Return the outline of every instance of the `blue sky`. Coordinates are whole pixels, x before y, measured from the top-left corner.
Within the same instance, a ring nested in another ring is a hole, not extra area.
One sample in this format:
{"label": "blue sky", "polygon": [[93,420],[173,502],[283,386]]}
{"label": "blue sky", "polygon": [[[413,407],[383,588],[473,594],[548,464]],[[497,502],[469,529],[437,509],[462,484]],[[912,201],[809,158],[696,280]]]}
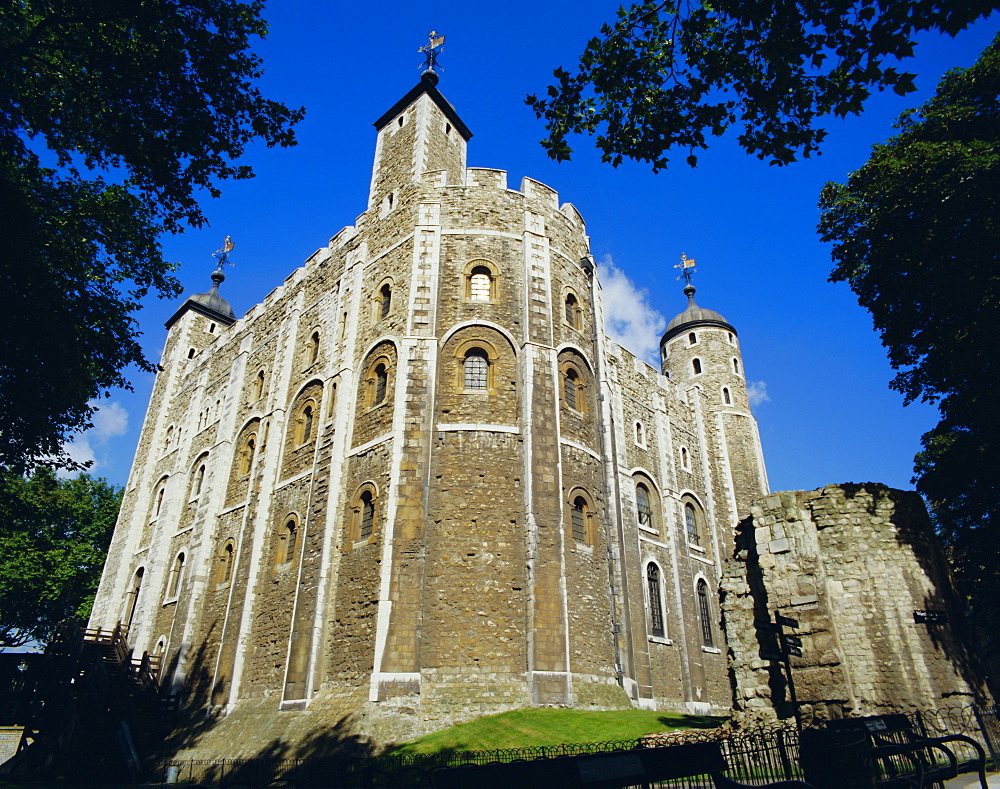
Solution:
{"label": "blue sky", "polygon": [[[527,175],[554,187],[585,216],[607,303],[627,348],[649,356],[666,321],[686,306],[673,266],[683,252],[697,260],[698,303],[721,312],[739,331],[747,376],[758,394],[756,408],[772,490],[811,489],[828,483],[878,481],[908,489],[920,436],[937,421],[934,407],[918,404],[903,408],[902,397],[888,388],[892,373],[870,319],[845,285],[828,283],[830,252],[815,233],[818,194],[824,182],[843,179],[867,160],[872,145],[889,137],[897,114],[927,98],[947,68],[970,65],[1000,29],[997,14],[955,38],[924,35],[906,69],[918,73],[916,94],[877,94],[861,117],[825,122],[829,135],[822,156],[777,169],[743,154],[730,134],[702,154],[694,171],[681,162],[657,175],[641,164],[605,165],[587,138],[577,138],[572,162],[552,163],[538,144],[545,131],[523,100],[526,94],[545,90],[555,66],[573,67],[586,42],[618,9],[614,2],[401,3],[351,4],[303,1],[271,4],[264,12],[272,33],[255,47],[265,61],[264,94],[308,111],[298,130],[299,146],[289,149],[251,148],[246,158],[258,178],[224,185],[222,198],[202,200],[212,227],[164,239],[168,258],[177,262],[186,294],[208,290],[213,252],[229,234],[237,244],[222,292],[241,316],[365,208],[375,137],[371,124],[419,79],[421,58],[416,51],[432,28],[447,35],[440,88],[473,132],[468,165],[506,169],[513,188]],[[92,473],[125,484],[153,378],[133,370],[134,393],[119,391],[103,402],[94,428],[77,440],[77,455],[96,460]],[[158,360],[165,336],[163,325],[179,302],[150,300],[138,317],[148,358]]]}

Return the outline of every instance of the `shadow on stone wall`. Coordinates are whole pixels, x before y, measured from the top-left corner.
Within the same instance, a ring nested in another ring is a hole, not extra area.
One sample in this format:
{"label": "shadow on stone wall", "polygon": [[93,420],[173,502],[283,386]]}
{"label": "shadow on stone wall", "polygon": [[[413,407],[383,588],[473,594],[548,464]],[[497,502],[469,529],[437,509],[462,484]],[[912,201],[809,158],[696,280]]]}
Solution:
{"label": "shadow on stone wall", "polygon": [[991,698],[985,680],[986,672],[984,663],[977,655],[975,632],[967,618],[967,606],[959,593],[941,541],[933,529],[924,501],[916,492],[895,490],[879,483],[845,483],[839,486],[847,499],[858,501],[860,496],[868,500],[866,510],[873,516],[877,514],[876,501],[882,496],[893,503],[893,524],[896,528],[897,542],[911,553],[935,587],[932,593],[923,595],[923,611],[944,612],[947,621],[922,624],[932,642],[956,667],[975,695],[957,694],[954,700],[962,703],[991,703]]}

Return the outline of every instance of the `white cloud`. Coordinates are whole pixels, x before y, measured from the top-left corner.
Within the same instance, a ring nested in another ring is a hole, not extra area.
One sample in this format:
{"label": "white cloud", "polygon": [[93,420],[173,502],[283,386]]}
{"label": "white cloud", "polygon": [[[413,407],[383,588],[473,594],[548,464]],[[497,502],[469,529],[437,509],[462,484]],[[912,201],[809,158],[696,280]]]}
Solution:
{"label": "white cloud", "polygon": [[655,367],[659,370],[659,341],[667,322],[666,318],[649,304],[648,291],[635,285],[624,272],[617,267],[609,254],[598,263],[598,276],[601,283],[606,329],[610,338]]}
{"label": "white cloud", "polygon": [[770,398],[767,391],[767,385],[765,381],[755,381],[747,383],[747,390],[750,406],[755,407],[766,402],[770,402]]}
{"label": "white cloud", "polygon": [[[110,439],[125,435],[128,429],[128,412],[117,400],[101,404],[91,400],[90,405],[96,409],[92,417],[92,427],[75,435],[65,445],[66,452],[71,459],[80,463],[92,463],[87,471],[92,472],[106,465],[108,460],[106,444]],[[76,472],[63,472],[63,476],[75,476]]]}
{"label": "white cloud", "polygon": [[128,428],[128,413],[120,403],[113,401],[104,406],[96,406],[97,410],[93,417],[93,427],[90,432],[101,441],[106,441],[107,439],[124,435]]}

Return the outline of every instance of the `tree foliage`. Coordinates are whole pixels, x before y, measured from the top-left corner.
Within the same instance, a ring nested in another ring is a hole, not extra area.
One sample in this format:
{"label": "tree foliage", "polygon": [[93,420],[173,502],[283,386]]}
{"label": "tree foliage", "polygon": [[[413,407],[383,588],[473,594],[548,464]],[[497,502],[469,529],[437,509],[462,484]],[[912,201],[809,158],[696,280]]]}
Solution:
{"label": "tree foliage", "polygon": [[843,184],[828,184],[822,192],[820,233],[833,244],[833,281],[847,281],[872,316],[897,374],[892,384],[910,402],[921,399],[938,403],[942,421],[922,438],[923,450],[916,458],[916,481],[952,551],[956,571],[981,612],[991,618],[995,634],[1000,626],[1000,425],[992,389],[1000,377],[1000,345],[993,336],[1000,321],[1000,115],[1000,35],[971,68],[949,71],[928,103],[901,116],[898,136],[875,148],[869,161]]}
{"label": "tree foliage", "polygon": [[59,480],[50,469],[39,469],[32,477],[7,474],[0,475],[0,647],[20,645],[32,640],[45,642],[56,623],[68,617],[87,617],[95,594],[121,501],[121,489],[84,474],[70,480]]}
{"label": "tree foliage", "polygon": [[219,181],[252,177],[252,169],[235,161],[253,141],[284,146],[295,143],[291,127],[304,113],[263,97],[254,82],[261,76],[261,60],[249,50],[251,39],[265,35],[261,0],[20,0],[0,5],[0,253],[0,290],[5,302],[0,314],[0,468],[23,469],[42,459],[60,456],[64,436],[87,425],[92,409],[88,401],[113,387],[129,386],[123,372],[131,364],[151,370],[141,351],[132,314],[148,291],[171,297],[180,290],[156,237],[206,222],[196,200],[202,194],[219,195]]}
{"label": "tree foliage", "polygon": [[650,163],[655,171],[667,167],[667,152],[677,148],[688,152],[687,163],[696,165],[696,151],[707,147],[709,138],[723,134],[730,126],[740,127],[739,144],[747,151],[774,164],[785,164],[818,151],[826,133],[814,123],[823,116],[859,114],[872,91],[890,89],[902,95],[914,90],[913,75],[898,71],[891,63],[912,55],[914,33],[933,29],[953,35],[997,7],[996,0],[908,0],[711,0],[653,0],[620,8],[615,24],[605,24],[584,50],[575,74],[560,68],[553,73],[559,82],[549,87],[545,97],[529,96],[526,101],[545,122],[549,136],[541,142],[554,160],[570,159],[569,134],[594,134],[603,159],[617,166],[625,157]]}

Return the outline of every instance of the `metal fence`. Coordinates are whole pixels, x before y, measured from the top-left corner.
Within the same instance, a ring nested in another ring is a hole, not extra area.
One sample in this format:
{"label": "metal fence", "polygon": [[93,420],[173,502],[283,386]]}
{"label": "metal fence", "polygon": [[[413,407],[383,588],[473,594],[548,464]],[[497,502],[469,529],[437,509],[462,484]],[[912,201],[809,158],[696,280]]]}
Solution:
{"label": "metal fence", "polygon": [[[348,789],[433,786],[433,771],[441,767],[526,761],[584,754],[618,752],[692,742],[719,742],[728,765],[726,776],[755,787],[776,781],[804,778],[800,765],[798,732],[791,721],[746,727],[666,732],[639,739],[484,751],[447,752],[430,755],[404,754],[316,757],[307,760],[279,759],[177,760],[159,765],[151,782],[232,789],[249,789],[253,787],[341,787]],[[997,706],[954,708],[909,713],[915,732],[924,736],[964,733],[982,743],[989,753],[997,753],[1000,716]],[[704,789],[713,785],[709,776],[676,779],[655,785],[669,789]],[[971,761],[975,754],[969,748],[967,753],[958,748],[959,761]]]}

